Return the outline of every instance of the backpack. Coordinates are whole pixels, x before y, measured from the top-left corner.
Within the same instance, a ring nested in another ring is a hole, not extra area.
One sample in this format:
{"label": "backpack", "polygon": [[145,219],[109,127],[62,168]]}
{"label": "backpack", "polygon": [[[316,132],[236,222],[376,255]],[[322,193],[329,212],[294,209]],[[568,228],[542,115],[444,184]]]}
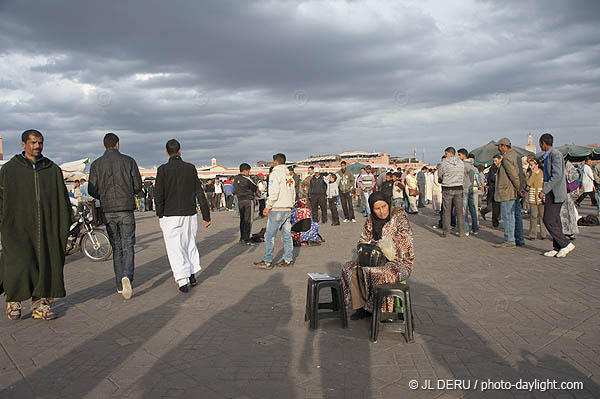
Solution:
{"label": "backpack", "polygon": [[589,216],[582,217],[577,221],[577,225],[580,226],[596,226],[600,225],[600,221],[597,216],[593,215],[587,215]]}

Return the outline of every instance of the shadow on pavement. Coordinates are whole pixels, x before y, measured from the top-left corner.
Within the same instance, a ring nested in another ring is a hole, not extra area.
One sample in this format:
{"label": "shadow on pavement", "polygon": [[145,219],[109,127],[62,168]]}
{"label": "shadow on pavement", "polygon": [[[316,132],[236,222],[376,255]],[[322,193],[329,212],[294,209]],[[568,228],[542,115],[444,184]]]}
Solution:
{"label": "shadow on pavement", "polygon": [[[55,310],[61,313],[73,306],[94,299],[101,300],[116,293],[115,279],[113,277],[109,279],[90,287],[85,288],[71,293],[68,292],[66,297],[56,300]],[[171,274],[171,270],[166,255],[143,264],[135,266],[134,283],[134,297],[145,294],[149,288],[144,288],[138,293],[135,288],[142,286],[147,282],[160,275],[159,280],[153,283],[151,287],[157,287],[168,279]],[[201,241],[197,243],[201,258],[228,243],[227,239],[236,228],[228,228],[205,238]],[[163,238],[155,238],[155,245],[164,246]],[[102,263],[103,267],[108,267],[112,269],[112,259],[111,261]]]}
{"label": "shadow on pavement", "polygon": [[[291,317],[290,290],[283,282],[281,273],[275,273],[264,283],[251,290],[235,304],[217,313],[195,330],[186,335],[178,345],[164,354],[144,376],[137,381],[135,390],[142,392],[141,397],[162,397],[176,391],[178,397],[193,398],[296,398],[296,389],[290,371],[292,339],[288,326]],[[233,248],[246,248],[240,245]]]}
{"label": "shadow on pavement", "polygon": [[[388,344],[390,338],[403,344],[394,350],[396,360],[404,377],[400,382],[382,391],[383,396],[394,395],[417,395],[408,386],[409,379],[416,379],[421,384],[428,378],[432,385],[436,385],[437,379],[450,380],[463,380],[471,382],[471,390],[463,390],[464,397],[512,398],[513,394],[538,395],[548,395],[535,390],[531,392],[516,390],[488,390],[482,392],[482,382],[508,381],[515,383],[521,380],[529,382],[550,380],[554,379],[558,382],[577,381],[584,382],[585,391],[552,391],[553,395],[571,394],[577,397],[599,397],[600,387],[587,376],[559,356],[535,353],[521,350],[519,354],[510,353],[503,357],[499,354],[507,351],[499,344],[493,345],[460,319],[458,311],[445,294],[437,289],[421,282],[409,280],[413,301],[413,310],[416,321],[415,332],[424,347],[427,357],[402,342],[403,338],[387,333],[380,335],[380,343]],[[505,317],[509,326],[519,332],[519,325],[511,323],[504,307],[491,307],[480,312],[488,316]],[[434,367],[433,373],[421,370],[419,365],[424,365],[428,360]],[[403,356],[403,348],[410,349],[410,356]],[[479,384],[476,390],[472,387],[476,378]],[[447,390],[447,394],[457,394],[456,390]],[[433,390],[429,393],[441,394],[440,390]],[[484,326],[486,320],[481,320]]]}
{"label": "shadow on pavement", "polygon": [[[95,396],[102,397],[111,395],[121,382],[117,370],[133,355],[141,348],[143,343],[148,342],[178,315],[177,309],[186,306],[185,301],[194,297],[176,293],[166,301],[146,311],[119,323],[95,336],[66,354],[27,374],[25,378],[0,392],[1,398],[48,397],[83,397],[93,391]],[[94,286],[77,292],[69,297],[69,307],[98,296],[97,290],[103,291],[100,297],[114,294],[114,279],[112,278]],[[169,271],[158,280],[168,280],[172,275],[165,255],[157,260],[148,263],[142,269],[146,272],[140,276],[147,280]],[[228,242],[219,238],[229,234],[231,229],[226,229],[204,239],[199,245],[200,254],[210,253]],[[209,250],[204,249],[204,243],[215,241]],[[227,264],[221,262],[217,268],[219,272]],[[232,259],[225,251],[226,259]],[[157,265],[165,265],[158,269]],[[135,292],[132,301],[135,301]],[[88,292],[93,293],[89,297]]]}
{"label": "shadow on pavement", "polygon": [[[307,331],[299,365],[301,374],[311,377],[318,369],[318,377],[314,377],[307,382],[307,397],[368,399],[373,398],[371,350],[371,345],[369,339],[369,330],[365,329],[366,323],[362,320],[357,322],[348,320],[349,329],[342,328],[340,319],[322,319],[317,330],[308,330],[308,321],[305,324]],[[340,276],[341,264],[336,262],[329,262],[326,269],[328,274],[334,276]],[[331,301],[330,290],[325,289],[320,292],[320,302],[326,302]],[[353,311],[349,309],[348,318]]]}

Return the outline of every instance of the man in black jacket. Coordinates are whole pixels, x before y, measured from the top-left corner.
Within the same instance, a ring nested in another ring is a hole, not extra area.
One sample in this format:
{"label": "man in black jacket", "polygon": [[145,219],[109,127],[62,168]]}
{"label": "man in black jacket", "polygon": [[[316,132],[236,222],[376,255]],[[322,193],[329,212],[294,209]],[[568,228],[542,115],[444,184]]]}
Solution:
{"label": "man in black jacket", "polygon": [[319,208],[321,209],[322,215],[322,223],[327,223],[327,202],[326,198],[327,190],[327,184],[320,173],[320,168],[314,168],[314,174],[309,184],[309,198],[311,205],[312,219],[318,222],[319,218]]}
{"label": "man in black jacket", "polygon": [[88,187],[89,194],[100,201],[104,213],[104,217],[108,235],[113,251],[113,263],[117,288],[117,292],[122,294],[125,299],[130,299],[132,295],[132,289],[131,285],[134,275],[135,220],[133,211],[136,207],[135,196],[142,191],[142,182],[139,169],[134,159],[119,152],[119,138],[113,133],[107,133],[103,139],[105,154],[93,162],[90,168],[90,177]]}
{"label": "man in black jacket", "polygon": [[240,242],[246,243],[248,245],[255,245],[250,240],[252,226],[253,212],[253,207],[255,195],[258,189],[256,184],[250,179],[249,174],[251,169],[250,165],[246,163],[242,163],[239,168],[241,172],[234,179],[233,183],[234,187],[234,192],[237,197],[240,216]]}
{"label": "man in black jacket", "polygon": [[169,262],[180,292],[187,293],[190,285],[194,286],[198,283],[194,275],[201,270],[199,254],[195,240],[198,227],[198,221],[196,204],[199,203],[205,227],[209,227],[211,223],[209,205],[194,165],[183,161],[181,155],[180,143],[174,139],[170,139],[166,145],[166,151],[169,158],[169,162],[158,167],[154,195],[156,211],[163,234]]}

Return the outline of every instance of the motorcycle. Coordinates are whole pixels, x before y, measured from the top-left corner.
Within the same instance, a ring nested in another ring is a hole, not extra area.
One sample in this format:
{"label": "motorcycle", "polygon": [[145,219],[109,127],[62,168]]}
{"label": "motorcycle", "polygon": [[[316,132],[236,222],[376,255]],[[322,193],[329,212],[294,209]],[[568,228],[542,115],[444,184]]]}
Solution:
{"label": "motorcycle", "polygon": [[89,212],[87,206],[84,206],[82,211],[76,213],[76,221],[71,225],[67,241],[66,251],[66,255],[71,255],[81,251],[87,258],[93,261],[103,261],[108,259],[112,254],[112,248],[108,236],[102,231],[95,229],[93,223],[93,217]]}

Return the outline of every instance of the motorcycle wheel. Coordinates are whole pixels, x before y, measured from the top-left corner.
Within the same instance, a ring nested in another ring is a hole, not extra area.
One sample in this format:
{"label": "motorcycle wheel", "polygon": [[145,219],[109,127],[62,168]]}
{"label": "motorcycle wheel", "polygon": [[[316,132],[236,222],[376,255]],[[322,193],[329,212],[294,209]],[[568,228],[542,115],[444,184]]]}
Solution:
{"label": "motorcycle wheel", "polygon": [[87,233],[82,239],[81,244],[81,249],[84,255],[88,258],[93,261],[103,261],[108,259],[112,254],[112,248],[109,241],[108,236],[104,233],[100,231],[93,231],[91,234],[94,238],[97,243],[95,246]]}

